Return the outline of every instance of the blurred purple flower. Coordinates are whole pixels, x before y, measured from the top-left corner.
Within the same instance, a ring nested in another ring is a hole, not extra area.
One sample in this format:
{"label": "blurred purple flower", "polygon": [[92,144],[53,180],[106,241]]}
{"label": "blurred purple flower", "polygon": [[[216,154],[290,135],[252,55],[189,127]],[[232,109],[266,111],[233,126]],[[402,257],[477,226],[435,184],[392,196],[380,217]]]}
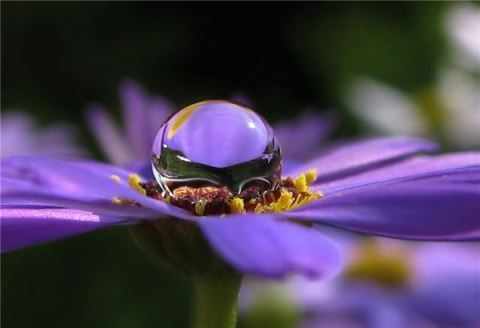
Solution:
{"label": "blurred purple flower", "polygon": [[401,305],[423,317],[439,326],[456,327],[480,327],[480,313],[478,309],[480,302],[480,247],[476,244],[459,244],[455,245],[449,244],[427,244],[415,249],[414,260],[413,264],[416,269],[413,284],[401,298]]}
{"label": "blurred purple flower", "polygon": [[96,104],[90,106],[87,110],[87,120],[94,135],[101,148],[107,157],[108,161],[116,165],[125,165],[140,162],[144,163],[150,160],[151,152],[151,146],[156,133],[160,127],[164,122],[174,111],[172,104],[164,98],[159,96],[150,96],[138,83],[129,80],[122,83],[120,87],[120,95],[122,107],[123,124],[123,128],[120,130],[108,112],[103,106]]}
{"label": "blurred purple flower", "polygon": [[[460,328],[477,327],[480,323],[480,314],[477,309],[480,299],[480,282],[479,249],[477,244],[467,244],[425,243],[412,245],[385,240],[379,240],[377,246],[383,255],[371,259],[370,278],[367,273],[362,277],[353,279],[347,275],[335,280],[323,281],[313,281],[300,277],[295,277],[282,284],[273,282],[265,286],[265,282],[248,281],[244,286],[247,298],[242,301],[243,312],[247,311],[258,302],[257,297],[263,294],[265,300],[274,295],[286,298],[301,316],[299,327],[370,327],[374,328],[389,327],[456,327]],[[387,285],[377,278],[387,275],[393,268],[382,266],[381,256],[388,256],[390,263],[395,260],[397,248],[402,248],[405,264],[408,268],[405,285]],[[345,243],[346,252],[351,252],[357,245]],[[354,255],[350,261],[356,262]]]}
{"label": "blurred purple flower", "polygon": [[66,123],[58,123],[42,128],[39,127],[32,117],[25,113],[18,111],[4,111],[1,116],[0,123],[0,134],[1,146],[0,150],[1,158],[20,155],[41,156],[72,157],[86,156],[86,151],[81,148],[77,143],[77,132],[74,127]]}
{"label": "blurred purple flower", "polygon": [[[161,126],[168,117],[176,111],[173,105],[163,97],[149,94],[136,81],[126,80],[120,86],[120,96],[122,107],[123,127],[119,128],[103,106],[96,104],[90,106],[87,110],[87,122],[102,150],[111,164],[134,166],[138,163],[142,164],[150,160],[150,155],[152,141]],[[333,119],[328,115],[323,115],[306,111],[294,121],[280,122],[273,126],[277,137],[282,147],[282,157],[284,165],[291,166],[310,158],[316,154],[325,138],[333,127]],[[252,108],[251,102],[245,95],[237,94],[231,98]]]}
{"label": "blurred purple flower", "polygon": [[277,138],[282,148],[282,158],[291,163],[301,163],[315,156],[321,148],[322,143],[331,131],[335,121],[327,114],[321,115],[306,111],[293,121],[280,122],[273,126]]}

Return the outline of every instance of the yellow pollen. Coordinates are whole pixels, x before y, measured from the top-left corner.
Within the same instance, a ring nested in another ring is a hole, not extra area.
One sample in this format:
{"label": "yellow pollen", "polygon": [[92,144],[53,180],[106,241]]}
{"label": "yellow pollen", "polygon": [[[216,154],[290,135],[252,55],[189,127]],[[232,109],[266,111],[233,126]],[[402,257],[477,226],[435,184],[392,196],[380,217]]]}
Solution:
{"label": "yellow pollen", "polygon": [[229,204],[230,209],[231,213],[240,213],[245,212],[244,201],[243,199],[238,197],[234,197]]}
{"label": "yellow pollen", "polygon": [[315,181],[316,177],[316,170],[312,170],[300,175],[294,180],[295,187],[299,193],[295,195],[282,186],[280,193],[280,197],[273,202],[268,204],[256,204],[254,211],[258,213],[271,212],[279,212],[291,210],[308,203],[323,196],[321,192],[312,192],[309,185]]}
{"label": "yellow pollen", "polygon": [[114,174],[110,176],[110,179],[116,183],[121,183],[121,178],[117,175]]}
{"label": "yellow pollen", "polygon": [[302,174],[296,178],[295,181],[295,185],[298,191],[301,192],[305,192],[308,190],[308,186],[306,176],[305,174]]}
{"label": "yellow pollen", "polygon": [[282,189],[280,197],[276,202],[272,203],[272,208],[270,209],[274,212],[280,212],[288,210],[292,204],[294,200],[293,195],[292,193]]}
{"label": "yellow pollen", "polygon": [[347,266],[344,273],[344,278],[350,280],[359,280],[375,282],[379,285],[386,287],[402,287],[408,284],[411,274],[411,266],[410,259],[407,252],[403,249],[396,248],[394,249],[387,249],[383,248],[377,243],[375,239],[366,239],[360,244],[355,257]]}
{"label": "yellow pollen", "polygon": [[142,182],[140,176],[137,174],[131,174],[129,175],[128,184],[138,192],[143,195],[146,195],[146,191],[145,190],[140,184]]}
{"label": "yellow pollen", "polygon": [[113,197],[111,202],[117,205],[130,206],[138,206],[139,204],[133,200],[126,199],[118,197]]}
{"label": "yellow pollen", "polygon": [[295,186],[299,192],[309,192],[309,185],[315,181],[317,177],[317,173],[315,169],[313,169],[303,173],[305,174],[300,174],[295,180]]}
{"label": "yellow pollen", "polygon": [[199,200],[195,205],[195,211],[197,215],[202,216],[204,214],[205,208],[207,204],[207,201],[203,200]]}
{"label": "yellow pollen", "polygon": [[304,174],[305,176],[307,185],[309,185],[313,183],[317,178],[317,171],[316,169],[312,169],[308,171]]}

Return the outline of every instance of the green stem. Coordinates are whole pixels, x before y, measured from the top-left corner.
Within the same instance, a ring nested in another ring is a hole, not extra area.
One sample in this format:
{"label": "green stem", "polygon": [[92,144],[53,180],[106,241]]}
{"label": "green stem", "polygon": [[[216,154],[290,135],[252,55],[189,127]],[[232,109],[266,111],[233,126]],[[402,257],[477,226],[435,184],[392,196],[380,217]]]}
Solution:
{"label": "green stem", "polygon": [[194,328],[232,328],[236,327],[237,306],[237,300],[242,278],[238,275],[229,275],[216,278],[212,277],[198,277],[194,279],[195,291],[195,306],[196,306],[194,322]]}

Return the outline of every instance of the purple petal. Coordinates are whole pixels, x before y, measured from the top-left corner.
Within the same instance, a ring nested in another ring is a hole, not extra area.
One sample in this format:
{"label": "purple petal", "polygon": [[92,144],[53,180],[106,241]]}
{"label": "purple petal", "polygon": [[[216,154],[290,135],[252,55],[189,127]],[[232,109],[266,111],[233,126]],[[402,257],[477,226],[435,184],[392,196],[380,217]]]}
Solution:
{"label": "purple petal", "polygon": [[316,186],[325,195],[345,191],[345,190],[364,186],[375,183],[391,181],[399,178],[409,179],[431,174],[442,174],[443,171],[464,168],[480,164],[480,153],[467,152],[456,153],[434,156],[417,156],[398,162],[389,164],[379,167],[374,167],[369,170],[324,183],[317,183]]}
{"label": "purple petal", "polygon": [[245,273],[276,278],[281,278],[291,273],[298,273],[313,277],[324,277],[335,273],[339,268],[342,262],[338,251],[332,242],[323,236],[317,231],[292,223],[279,221],[270,216],[239,215],[226,218],[207,218],[197,221],[212,245],[224,259],[239,271]]}
{"label": "purple petal", "polygon": [[[2,161],[2,194],[2,204],[6,206],[27,205],[45,205],[70,207],[102,214],[109,214],[140,219],[152,219],[167,216],[174,216],[184,218],[192,218],[185,211],[167,204],[142,195],[129,186],[127,182],[131,172],[111,165],[87,161],[61,160],[49,158],[19,157]],[[124,205],[119,205],[112,202],[115,197],[135,202],[138,206]],[[120,181],[115,181],[112,176],[118,177]]]}
{"label": "purple petal", "polygon": [[125,139],[105,109],[98,105],[94,105],[87,109],[86,117],[90,128],[101,148],[111,162],[118,165],[124,165],[134,158],[131,148],[125,143]]}
{"label": "purple petal", "polygon": [[480,211],[480,164],[464,167],[458,162],[459,167],[441,170],[435,170],[393,179],[373,182],[338,191],[298,209],[284,215],[299,217],[366,233],[405,238],[432,240],[441,239],[471,239],[480,237],[480,221],[477,216]]}
{"label": "purple petal", "polygon": [[[283,158],[283,154],[282,157],[282,174],[285,176],[294,176],[295,174],[298,175],[298,168],[302,167],[303,169],[304,163],[305,162],[298,161],[294,161]],[[297,172],[293,174],[290,173],[293,172]]]}
{"label": "purple petal", "polygon": [[124,165],[133,161],[146,161],[150,160],[150,150],[156,133],[167,118],[173,112],[173,107],[168,101],[161,97],[156,97],[150,98],[136,82],[132,81],[126,81],[121,86],[121,94],[123,109],[125,131],[119,131],[115,124],[105,109],[97,105],[91,106],[87,112],[87,119],[90,127],[110,161],[118,165]]}
{"label": "purple petal", "polygon": [[121,94],[125,131],[130,146],[138,157],[144,158],[145,154],[149,154],[152,141],[148,127],[149,125],[149,99],[140,85],[133,81],[125,81],[121,86],[120,94]]}
{"label": "purple petal", "polygon": [[122,167],[129,171],[134,172],[135,172],[140,176],[146,180],[146,181],[155,180],[155,177],[152,170],[152,165],[150,162],[140,161],[136,161],[127,164]]}
{"label": "purple petal", "polygon": [[118,224],[120,220],[110,217],[104,217],[87,212],[77,210],[65,209],[40,208],[32,209],[16,209],[0,208],[1,230],[1,252],[8,251],[73,235],[105,227],[109,225]]}
{"label": "purple petal", "polygon": [[317,183],[329,181],[371,169],[371,168],[421,152],[430,152],[436,150],[436,145],[426,140],[403,137],[397,137],[393,138],[383,138],[373,139],[350,143],[332,149],[323,154],[316,159],[307,163],[301,167],[297,168],[296,171],[288,174],[296,175],[313,168],[317,169],[319,177],[318,176]]}
{"label": "purple petal", "polygon": [[305,113],[296,120],[292,122],[291,121],[278,123],[274,127],[275,134],[281,146],[283,158],[290,161],[299,161],[311,158],[317,153],[320,144],[328,133],[331,131],[332,125],[332,119],[326,115],[321,115],[310,113]]}

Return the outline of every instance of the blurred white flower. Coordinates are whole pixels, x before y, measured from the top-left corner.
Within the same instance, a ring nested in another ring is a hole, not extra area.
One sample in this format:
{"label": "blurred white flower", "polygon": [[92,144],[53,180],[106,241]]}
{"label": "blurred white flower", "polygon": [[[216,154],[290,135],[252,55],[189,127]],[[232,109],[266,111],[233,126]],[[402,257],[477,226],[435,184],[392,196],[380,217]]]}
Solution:
{"label": "blurred white flower", "polygon": [[439,97],[444,109],[444,117],[446,124],[444,124],[445,133],[448,139],[454,141],[456,145],[466,148],[471,147],[480,146],[480,80],[474,78],[470,75],[460,70],[451,69],[442,72],[437,87]]}
{"label": "blurred white flower", "polygon": [[[441,128],[440,134],[446,139],[448,143],[461,148],[471,148],[480,146],[480,82],[465,72],[454,69],[442,71],[432,94],[438,104],[416,102],[405,93],[385,84],[366,78],[359,78],[353,82],[347,97],[350,109],[362,120],[366,123],[373,134],[396,135],[404,135],[433,138],[435,134],[435,129]],[[428,113],[440,121],[429,119]],[[433,106],[430,108],[422,108],[422,106]]]}
{"label": "blurred white flower", "polygon": [[448,13],[446,21],[446,28],[453,44],[457,63],[463,66],[476,69],[480,69],[480,7],[470,3],[465,2],[460,5],[454,6]]}
{"label": "blurred white flower", "polygon": [[480,8],[472,4],[462,3],[451,8],[445,19],[447,31],[450,40],[453,59],[449,65],[439,68],[438,81],[432,86],[428,86],[409,95],[395,88],[378,81],[365,77],[355,78],[348,88],[346,96],[348,106],[360,119],[364,121],[374,134],[399,135],[407,135],[432,138],[441,136],[442,140],[453,146],[464,148],[474,148],[480,146],[480,78],[475,74],[480,67]]}
{"label": "blurred white flower", "polygon": [[409,99],[407,95],[394,88],[371,79],[365,78],[359,78],[355,80],[347,97],[351,110],[363,120],[372,128],[374,133],[393,135],[425,136],[428,130],[428,122],[423,118],[413,102]]}

